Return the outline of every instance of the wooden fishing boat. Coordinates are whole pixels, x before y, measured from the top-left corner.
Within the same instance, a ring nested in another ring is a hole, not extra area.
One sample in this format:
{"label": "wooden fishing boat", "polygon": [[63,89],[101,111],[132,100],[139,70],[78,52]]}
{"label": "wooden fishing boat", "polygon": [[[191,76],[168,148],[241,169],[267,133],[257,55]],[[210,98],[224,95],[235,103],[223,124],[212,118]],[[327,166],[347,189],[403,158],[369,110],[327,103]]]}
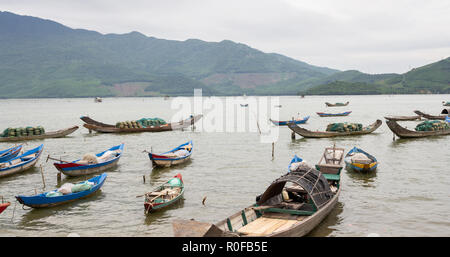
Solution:
{"label": "wooden fishing boat", "polygon": [[443,106],[450,106],[450,101],[446,102],[444,101],[442,102]]}
{"label": "wooden fishing boat", "polygon": [[334,144],[333,147],[326,147],[320,159],[318,164],[315,165],[316,169],[326,174],[336,174],[340,175],[341,171],[343,167],[344,152],[344,148],[336,148]]}
{"label": "wooden fishing boat", "polygon": [[349,101],[345,102],[347,103],[336,103],[334,104],[326,102],[325,103],[327,107],[334,107],[347,106],[349,103]]}
{"label": "wooden fishing boat", "polygon": [[248,107],[248,104],[240,104],[241,107]]}
{"label": "wooden fishing boat", "polygon": [[274,125],[281,126],[285,126],[289,124],[287,123],[301,124],[305,124],[308,120],[310,117],[311,116],[307,116],[303,118],[297,118],[296,120],[284,121],[278,121],[270,119],[269,119]]}
{"label": "wooden fishing boat", "polygon": [[44,145],[42,143],[41,145],[24,153],[9,160],[5,162],[0,163],[0,177],[2,177],[22,172],[31,168],[34,166],[40,157],[42,153]]}
{"label": "wooden fishing boat", "polygon": [[173,225],[174,236],[179,237],[183,236],[192,237],[202,236],[207,237],[211,236],[216,237],[226,236],[249,237],[298,237],[306,235],[320,224],[323,219],[330,213],[337,204],[339,195],[341,190],[340,183],[340,176],[336,175],[333,179],[329,180],[325,178],[322,172],[310,167],[300,166],[295,170],[290,172],[282,176],[273,182],[262,195],[256,197],[256,203],[249,206],[239,211],[223,220],[213,224],[191,220],[177,220],[172,223]]}
{"label": "wooden fishing boat", "polygon": [[432,120],[445,120],[445,117],[449,114],[450,110],[450,109],[444,109],[441,113],[440,115],[432,115],[426,114],[420,111],[416,110],[414,112],[419,115],[427,119]]}
{"label": "wooden fishing boat", "polygon": [[377,120],[376,122],[366,127],[364,127],[361,131],[343,132],[337,132],[325,131],[321,132],[317,131],[316,132],[305,129],[300,127],[295,124],[293,124],[289,123],[288,126],[291,130],[300,135],[306,138],[325,138],[343,136],[353,136],[369,134],[373,132],[378,128],[381,126],[382,122],[381,120]]}
{"label": "wooden fishing boat", "polygon": [[169,167],[173,165],[180,164],[186,162],[191,159],[190,158],[192,153],[193,147],[193,142],[189,141],[167,152],[160,154],[158,154],[148,153],[149,157],[152,162],[153,166],[158,167]]}
{"label": "wooden fishing boat", "polygon": [[32,196],[24,196],[22,195],[16,196],[16,199],[22,204],[29,207],[36,208],[40,208],[51,207],[75,201],[84,198],[88,197],[92,195],[100,189],[106,180],[107,174],[103,173],[84,182],[78,183],[79,184],[86,183],[90,183],[91,185],[90,189],[58,196],[47,196],[48,193],[58,192],[58,189],[40,194]]}
{"label": "wooden fishing boat", "polygon": [[419,115],[415,115],[417,116],[385,116],[384,118],[388,120],[401,121],[406,121],[421,120],[421,116]]}
{"label": "wooden fishing boat", "polygon": [[281,105],[274,105],[274,107],[282,108],[281,107],[283,106]]}
{"label": "wooden fishing boat", "polygon": [[0,142],[5,142],[22,141],[39,139],[54,138],[58,138],[66,136],[72,133],[78,129],[80,127],[76,126],[74,126],[69,128],[51,132],[46,132],[45,134],[39,135],[26,136],[14,137],[0,137]]}
{"label": "wooden fishing boat", "polygon": [[99,103],[103,102],[102,101],[102,98],[100,97],[95,97],[94,100],[94,102]]}
{"label": "wooden fishing boat", "polygon": [[22,148],[22,145],[18,145],[8,149],[0,151],[0,163],[3,162],[7,161],[17,156],[20,152]]}
{"label": "wooden fishing boat", "polygon": [[315,112],[321,117],[328,117],[343,116],[347,116],[352,112],[350,111],[346,112],[338,113],[329,113],[319,112]]}
{"label": "wooden fishing boat", "polygon": [[[109,149],[99,153],[95,155],[96,159],[90,163],[89,160],[85,160],[81,159],[70,162],[61,161],[59,162],[55,162],[54,165],[57,169],[67,176],[80,176],[98,173],[113,167],[116,166],[121,156],[122,156],[124,144],[119,144],[121,145],[114,146]],[[50,158],[48,156],[47,160]]]}
{"label": "wooden fishing boat", "polygon": [[9,205],[10,207],[10,202],[3,203],[3,201],[0,205],[0,213],[2,213]]}
{"label": "wooden fishing boat", "polygon": [[146,132],[159,132],[176,130],[180,130],[188,127],[192,125],[200,119],[201,119],[202,115],[195,115],[197,116],[192,116],[182,121],[178,122],[173,122],[173,123],[156,126],[152,126],[144,128],[117,128],[113,125],[103,123],[95,121],[88,117],[81,117],[82,120],[86,122],[83,126],[91,131],[92,130],[97,132],[106,133],[123,133]]}
{"label": "wooden fishing boat", "polygon": [[396,135],[401,138],[416,138],[432,136],[449,135],[450,133],[450,129],[446,130],[432,131],[420,131],[410,130],[399,125],[396,121],[392,120],[388,120],[386,123],[392,132]]}
{"label": "wooden fishing boat", "polygon": [[181,174],[176,174],[175,176],[165,183],[160,186],[155,190],[151,192],[145,193],[145,199],[144,203],[145,213],[156,212],[154,211],[160,210],[169,206],[181,199],[184,193],[184,183]]}
{"label": "wooden fishing boat", "polygon": [[359,172],[368,172],[376,170],[376,169],[378,165],[377,159],[373,156],[359,148],[355,147],[354,147],[347,153],[344,159],[347,167],[348,168],[352,169]]}

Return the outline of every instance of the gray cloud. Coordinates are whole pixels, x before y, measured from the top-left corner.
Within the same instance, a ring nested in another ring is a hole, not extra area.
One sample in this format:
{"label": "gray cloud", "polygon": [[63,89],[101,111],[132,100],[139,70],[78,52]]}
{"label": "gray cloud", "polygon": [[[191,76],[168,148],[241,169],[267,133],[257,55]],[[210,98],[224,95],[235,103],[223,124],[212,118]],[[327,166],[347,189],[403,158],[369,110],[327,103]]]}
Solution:
{"label": "gray cloud", "polygon": [[413,0],[379,1],[347,0],[336,1],[332,0],[301,1],[297,0],[226,0],[175,0],[147,1],[141,0],[129,1],[93,0],[89,1],[45,0],[38,1],[28,0],[0,0],[0,10],[39,17],[53,20],[73,28],[83,28],[98,31],[102,33],[127,33],[131,31],[138,31],[148,36],[176,40],[185,40],[191,38],[217,42],[226,39],[245,44],[266,52],[276,52],[314,65],[331,67],[343,70],[356,69],[370,73],[403,72],[450,56],[450,35],[448,28],[450,24],[450,1],[444,0],[420,1]]}

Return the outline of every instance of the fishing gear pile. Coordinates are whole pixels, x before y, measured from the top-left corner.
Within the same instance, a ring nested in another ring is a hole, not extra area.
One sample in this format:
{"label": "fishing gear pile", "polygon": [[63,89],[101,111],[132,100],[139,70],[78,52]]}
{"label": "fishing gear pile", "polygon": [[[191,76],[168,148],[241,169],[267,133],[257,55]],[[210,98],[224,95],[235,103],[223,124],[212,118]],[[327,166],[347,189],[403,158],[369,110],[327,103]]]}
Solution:
{"label": "fishing gear pile", "polygon": [[32,127],[29,126],[24,128],[23,127],[15,128],[8,128],[4,130],[2,134],[0,134],[1,137],[20,137],[37,135],[41,135],[45,134],[45,131],[43,127],[42,126]]}
{"label": "fishing gear pile", "polygon": [[337,132],[345,132],[362,131],[363,129],[363,128],[362,124],[358,123],[350,123],[344,122],[346,123],[332,123],[327,126],[326,131]]}
{"label": "fishing gear pile", "polygon": [[415,129],[417,131],[439,131],[446,130],[450,129],[450,128],[449,124],[445,121],[437,120],[427,120],[417,125]]}
{"label": "fishing gear pile", "polygon": [[116,124],[116,128],[122,128],[120,129],[127,128],[143,128],[155,126],[159,126],[167,124],[166,121],[160,118],[143,118],[141,119],[132,121],[118,122]]}

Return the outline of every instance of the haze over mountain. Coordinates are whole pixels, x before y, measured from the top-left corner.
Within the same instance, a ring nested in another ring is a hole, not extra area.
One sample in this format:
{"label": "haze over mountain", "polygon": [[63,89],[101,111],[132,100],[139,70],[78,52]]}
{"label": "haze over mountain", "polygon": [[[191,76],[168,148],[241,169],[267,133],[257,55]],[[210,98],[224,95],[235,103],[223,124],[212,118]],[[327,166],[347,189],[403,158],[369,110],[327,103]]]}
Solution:
{"label": "haze over mountain", "polygon": [[[402,85],[396,93],[402,93],[405,89],[414,88],[408,93],[416,93],[415,89],[430,84],[433,92],[444,93],[449,87],[448,58],[441,64],[424,66],[402,75],[396,74],[368,75],[352,71],[342,72],[330,68],[314,66],[279,54],[262,52],[247,45],[226,40],[219,42],[207,42],[196,39],[181,41],[160,39],[146,36],[138,32],[132,32],[125,34],[103,34],[93,31],[78,29],[72,29],[56,22],[34,17],[17,15],[9,12],[0,12],[0,88],[2,98],[15,97],[74,97],[97,96],[141,96],[172,95],[193,95],[193,88],[202,88],[205,95],[217,95],[268,94],[283,95],[296,94],[317,86],[323,87],[337,81],[368,83],[369,87],[385,83],[389,85]],[[405,76],[407,83],[402,82]]]}

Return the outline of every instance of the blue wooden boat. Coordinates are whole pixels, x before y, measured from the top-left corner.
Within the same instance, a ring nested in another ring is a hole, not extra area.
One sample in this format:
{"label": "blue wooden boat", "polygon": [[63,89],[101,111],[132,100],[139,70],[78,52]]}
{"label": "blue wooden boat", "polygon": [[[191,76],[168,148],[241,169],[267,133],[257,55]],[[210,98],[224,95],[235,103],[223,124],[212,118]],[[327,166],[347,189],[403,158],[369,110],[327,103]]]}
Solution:
{"label": "blue wooden boat", "polygon": [[317,114],[321,117],[328,117],[343,116],[347,116],[352,112],[350,111],[346,111],[348,112],[336,113],[329,113],[317,112]]}
{"label": "blue wooden boat", "polygon": [[0,165],[0,177],[2,177],[22,172],[34,166],[40,157],[42,153],[43,149],[43,144],[41,144],[41,145],[24,153],[21,155],[15,157],[5,162],[1,162]]}
{"label": "blue wooden boat", "polygon": [[[359,172],[367,172],[374,171],[377,167],[378,163],[376,158],[368,153],[359,148],[355,147],[354,146],[347,154],[344,159],[345,162],[347,167]],[[357,157],[356,154],[359,154]]]}
{"label": "blue wooden boat", "polygon": [[22,204],[33,208],[37,208],[52,207],[58,205],[63,204],[84,198],[90,196],[100,189],[104,182],[108,174],[104,173],[100,175],[92,178],[84,182],[78,184],[90,182],[95,184],[88,190],[78,192],[74,193],[70,193],[65,195],[48,197],[47,194],[53,192],[57,192],[58,189],[40,194],[32,196],[26,196],[20,195],[15,198]]}
{"label": "blue wooden boat", "polygon": [[113,147],[100,153],[96,154],[97,159],[96,163],[90,163],[85,160],[77,160],[70,162],[64,162],[62,161],[54,163],[54,166],[60,171],[67,176],[78,176],[87,175],[95,173],[101,172],[114,166],[117,164],[121,156],[122,156],[124,144],[121,144]]}
{"label": "blue wooden boat", "polygon": [[303,118],[304,119],[299,118],[295,120],[285,121],[277,121],[270,119],[270,120],[274,125],[281,126],[285,126],[289,124],[290,123],[301,124],[305,124],[310,117],[311,116],[307,116]]}
{"label": "blue wooden boat", "polygon": [[0,151],[0,163],[3,162],[7,161],[15,157],[19,154],[21,149],[22,149],[22,145],[18,145],[20,146],[15,146],[11,148],[4,150]]}
{"label": "blue wooden boat", "polygon": [[[153,166],[160,167],[170,167],[170,166],[178,164],[183,163],[189,160],[191,156],[193,148],[193,144],[192,140],[190,141],[185,143],[167,152],[160,154],[158,154],[148,153],[149,157],[152,162]],[[184,150],[188,152],[182,152],[187,154],[184,155],[177,155],[178,151],[181,151],[179,150]]]}

